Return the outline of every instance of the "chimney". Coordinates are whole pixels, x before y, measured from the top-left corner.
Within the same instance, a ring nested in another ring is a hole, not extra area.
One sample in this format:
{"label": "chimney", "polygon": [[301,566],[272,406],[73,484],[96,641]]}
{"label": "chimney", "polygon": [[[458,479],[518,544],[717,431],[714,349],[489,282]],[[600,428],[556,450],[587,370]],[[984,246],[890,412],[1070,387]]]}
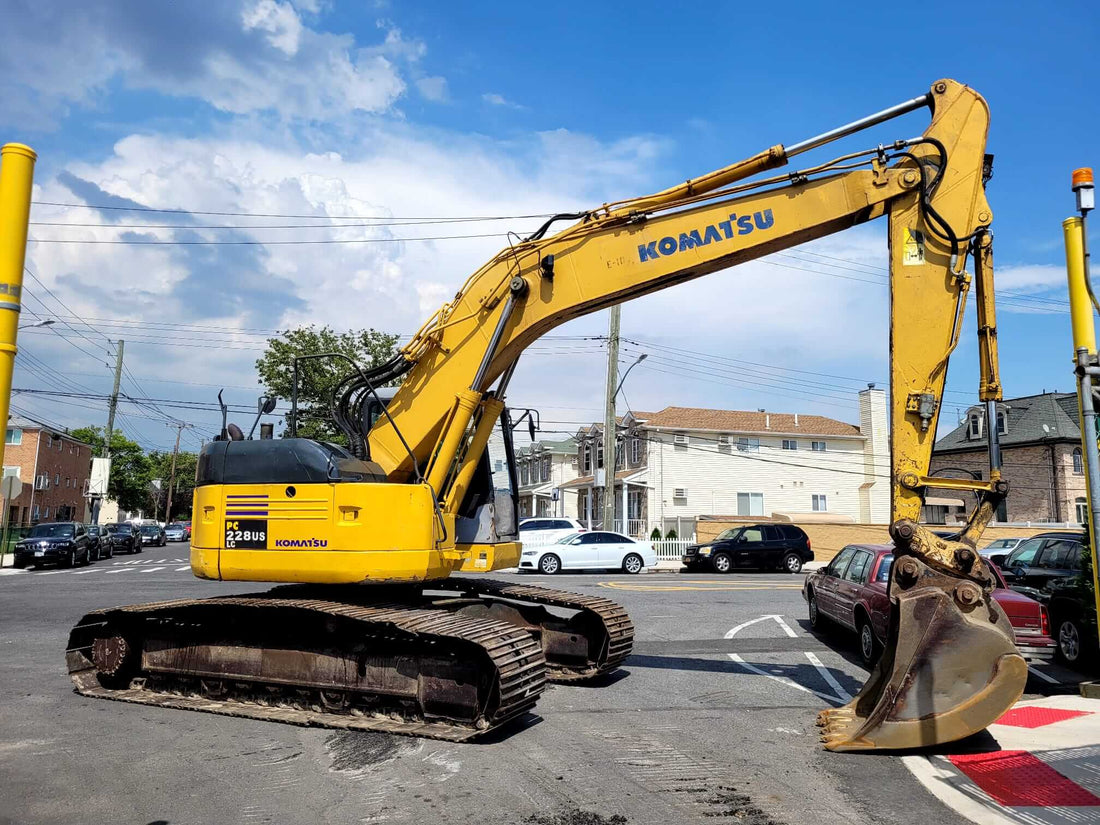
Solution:
{"label": "chimney", "polygon": [[798,413],[794,413],[794,423],[795,427],[799,427],[799,422]]}
{"label": "chimney", "polygon": [[770,430],[770,416],[769,414],[765,414],[765,429]]}

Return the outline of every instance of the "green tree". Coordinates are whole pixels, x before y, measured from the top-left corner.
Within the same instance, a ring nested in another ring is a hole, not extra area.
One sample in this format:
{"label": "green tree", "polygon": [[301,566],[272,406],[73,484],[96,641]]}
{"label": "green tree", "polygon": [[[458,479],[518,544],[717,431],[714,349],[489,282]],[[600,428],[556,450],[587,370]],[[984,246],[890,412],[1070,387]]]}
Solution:
{"label": "green tree", "polygon": [[[108,488],[108,497],[118,502],[121,509],[128,511],[141,509],[147,505],[147,487],[151,477],[149,461],[140,445],[130,440],[118,430],[114,430],[111,439],[111,470]],[[89,426],[71,430],[71,436],[92,446],[94,457],[103,457],[106,441],[105,428]]]}
{"label": "green tree", "polygon": [[172,451],[151,451],[148,456],[150,471],[150,480],[159,479],[161,483],[159,490],[151,484],[147,486],[148,502],[145,506],[149,512],[159,512],[161,519],[168,523],[174,520],[189,518],[191,513],[197,466],[197,454],[183,451],[178,453],[176,459],[175,483],[172,495],[172,514],[164,514],[169,482],[171,478],[172,458]]}
{"label": "green tree", "polygon": [[[369,329],[357,331],[338,332],[327,326],[317,327],[312,325],[284,331],[266,342],[264,353],[256,362],[259,379],[267,394],[288,400],[293,396],[293,358],[335,352],[344,354],[355,361],[364,370],[377,366],[389,360],[395,352],[398,336]],[[330,397],[334,386],[354,370],[343,359],[314,359],[299,363],[298,406],[298,436],[345,444],[345,439],[332,423],[329,412]],[[292,427],[289,413],[286,417],[287,432]]]}

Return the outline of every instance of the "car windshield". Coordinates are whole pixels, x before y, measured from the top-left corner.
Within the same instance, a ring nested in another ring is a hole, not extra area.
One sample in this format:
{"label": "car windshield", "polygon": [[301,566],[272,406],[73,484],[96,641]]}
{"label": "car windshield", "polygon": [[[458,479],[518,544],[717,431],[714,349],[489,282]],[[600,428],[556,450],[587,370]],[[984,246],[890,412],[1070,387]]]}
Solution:
{"label": "car windshield", "polygon": [[729,528],[721,533],[716,537],[715,541],[721,541],[735,538],[743,528]]}
{"label": "car windshield", "polygon": [[170,525],[168,529],[181,530],[183,529],[183,524],[174,523]]}
{"label": "car windshield", "polygon": [[86,529],[89,535],[99,535],[101,528],[97,525],[88,525]]}
{"label": "car windshield", "polygon": [[558,539],[556,543],[559,544],[567,544],[571,543],[573,539],[577,538],[580,534],[575,532],[566,535]]}
{"label": "car windshield", "polygon": [[984,548],[988,550],[1011,548],[1016,543],[1016,539],[999,539],[993,541]]}
{"label": "car windshield", "polygon": [[160,528],[156,525],[142,525],[139,530],[144,534],[151,534],[159,532]]}
{"label": "car windshield", "polygon": [[39,524],[34,527],[29,535],[31,538],[54,537],[60,537],[71,538],[74,534],[74,527],[70,524]]}
{"label": "car windshield", "polygon": [[1045,539],[1030,539],[1021,543],[1005,560],[1003,567],[1011,567],[1019,565],[1028,565],[1033,563],[1037,552],[1043,545]]}
{"label": "car windshield", "polygon": [[117,524],[111,524],[105,525],[104,529],[109,533],[122,532],[130,532],[131,528],[130,524],[115,523]]}
{"label": "car windshield", "polygon": [[875,579],[876,582],[886,582],[889,580],[889,576],[894,556],[890,554],[883,557],[878,570]]}

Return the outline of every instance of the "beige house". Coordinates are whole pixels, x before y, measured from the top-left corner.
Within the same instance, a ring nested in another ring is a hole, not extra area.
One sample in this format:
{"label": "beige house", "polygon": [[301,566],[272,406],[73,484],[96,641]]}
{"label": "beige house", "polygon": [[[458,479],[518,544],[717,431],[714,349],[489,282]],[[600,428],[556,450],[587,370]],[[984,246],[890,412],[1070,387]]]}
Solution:
{"label": "beige house", "polygon": [[[689,535],[696,518],[702,515],[728,515],[795,518],[813,513],[816,518],[863,523],[887,523],[889,516],[889,458],[885,393],[871,386],[858,394],[859,425],[817,415],[672,407],[653,413],[631,412],[619,421],[615,462],[615,528],[637,536],[647,535],[655,528]],[[576,436],[579,477],[563,486],[577,492],[578,518],[596,528],[602,526],[604,479],[602,425],[582,427]]]}
{"label": "beige house", "polygon": [[577,517],[577,492],[565,486],[578,476],[576,443],[572,438],[559,441],[541,441],[516,449],[516,461],[519,486],[519,517],[546,516]]}
{"label": "beige house", "polygon": [[[996,423],[1002,450],[1003,476],[1009,483],[1009,493],[995,520],[1002,522],[1027,522],[1082,523],[1087,516],[1085,480],[1081,451],[1077,395],[1072,393],[1046,393],[997,402]],[[988,422],[982,405],[970,408],[958,426],[936,443],[931,464],[932,474],[947,477],[980,479],[988,478],[989,469],[987,448]],[[924,517],[928,523],[954,523],[964,519],[964,511],[973,501],[966,502],[955,492],[932,489],[925,500]]]}

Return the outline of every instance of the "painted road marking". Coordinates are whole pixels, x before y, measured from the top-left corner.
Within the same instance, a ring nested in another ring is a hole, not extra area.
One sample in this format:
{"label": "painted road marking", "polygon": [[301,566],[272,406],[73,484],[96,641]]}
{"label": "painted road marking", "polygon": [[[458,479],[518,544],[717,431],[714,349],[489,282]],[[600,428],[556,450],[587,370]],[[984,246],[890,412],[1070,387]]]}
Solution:
{"label": "painted road marking", "polygon": [[175,568],[174,572],[190,571],[192,567],[188,564],[177,568]]}
{"label": "painted road marking", "polygon": [[[842,705],[846,703],[851,697],[840,685],[814,653],[806,652],[808,659],[825,680],[840,696],[835,696],[798,683],[787,677],[774,674],[745,661],[739,654],[726,653],[730,659],[752,673],[759,675],[800,691],[813,694],[827,701]],[[775,621],[789,638],[797,638],[797,634],[780,614],[768,614],[742,623],[727,631],[724,638],[731,639],[746,628],[767,621]]]}
{"label": "painted road marking", "polygon": [[1062,684],[1059,680],[1039,670],[1034,666],[1029,666],[1028,671],[1037,677],[1051,684]]}
{"label": "painted road marking", "polygon": [[145,568],[139,572],[145,573],[154,572],[166,569],[166,568],[162,566],[160,567]]}

